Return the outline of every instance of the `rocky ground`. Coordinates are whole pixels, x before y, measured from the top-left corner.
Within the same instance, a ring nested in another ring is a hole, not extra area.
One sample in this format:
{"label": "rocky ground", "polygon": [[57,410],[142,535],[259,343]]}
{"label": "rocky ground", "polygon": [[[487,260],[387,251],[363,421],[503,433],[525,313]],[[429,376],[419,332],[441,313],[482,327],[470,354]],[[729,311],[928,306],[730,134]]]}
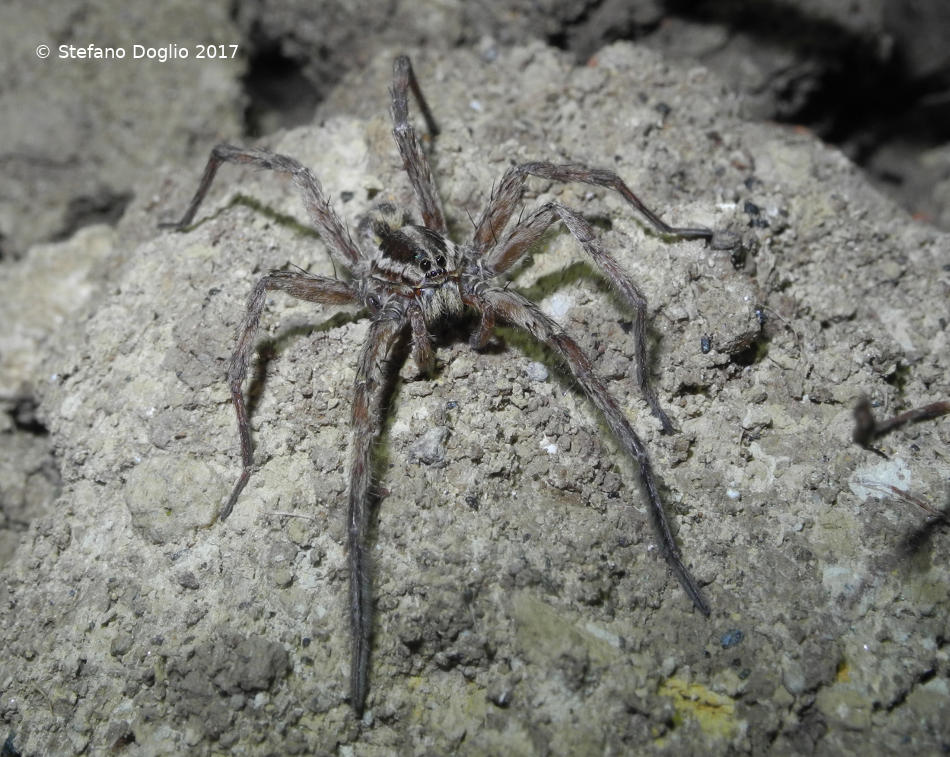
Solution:
{"label": "rocky ground", "polygon": [[[264,271],[289,265],[335,274],[291,186],[266,173],[224,168],[194,228],[182,235],[156,228],[182,211],[204,160],[169,160],[139,179],[120,219],[33,248],[3,272],[0,318],[17,326],[0,351],[7,439],[23,464],[2,468],[8,529],[0,585],[0,712],[11,754],[119,751],[130,754],[445,753],[489,754],[760,753],[835,754],[860,750],[929,754],[947,746],[947,527],[932,513],[948,506],[947,419],[907,426],[864,449],[852,443],[854,405],[867,395],[879,417],[947,398],[950,239],[885,200],[844,156],[804,131],[744,120],[743,101],[703,67],[674,64],[626,42],[601,50],[585,67],[539,43],[507,49],[486,43],[469,50],[415,52],[416,69],[442,128],[431,158],[455,238],[464,241],[493,184],[512,160],[580,160],[614,169],[669,221],[739,232],[744,246],[729,252],[657,237],[618,196],[602,189],[531,181],[526,205],[553,198],[584,213],[649,298],[654,381],[679,433],[663,436],[636,389],[629,313],[565,231],[550,234],[512,280],[576,336],[649,446],[681,547],[713,606],[709,620],[696,613],[658,554],[633,465],[620,454],[595,411],[555,359],[521,335],[504,327],[484,352],[467,348],[465,322],[440,336],[436,377],[422,379],[408,363],[399,375],[380,453],[380,502],[373,530],[376,622],[368,712],[357,722],[349,709],[344,520],[348,420],[356,351],[367,330],[363,313],[310,306],[276,296],[269,301],[250,393],[259,467],[229,521],[211,524],[240,467],[236,433],[224,374],[248,291]],[[412,203],[389,133],[387,94],[393,50],[383,50],[328,93],[314,122],[260,141],[313,167],[351,228],[374,202]]]}

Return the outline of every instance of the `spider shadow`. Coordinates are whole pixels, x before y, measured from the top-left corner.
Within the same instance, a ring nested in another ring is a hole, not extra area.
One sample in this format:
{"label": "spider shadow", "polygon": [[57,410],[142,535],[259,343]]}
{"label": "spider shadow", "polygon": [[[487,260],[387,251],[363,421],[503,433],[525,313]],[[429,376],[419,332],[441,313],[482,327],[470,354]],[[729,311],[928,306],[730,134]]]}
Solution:
{"label": "spider shadow", "polygon": [[[277,211],[254,197],[238,192],[233,195],[227,202],[214,210],[194,220],[180,231],[191,231],[219,218],[226,216],[234,207],[243,207],[252,211],[256,215],[260,215],[298,235],[323,242],[318,232],[313,228],[305,223],[300,222],[295,216]],[[173,221],[163,221],[159,223],[160,228],[165,227],[178,228]]]}
{"label": "spider shadow", "polygon": [[930,518],[904,535],[899,544],[897,551],[897,556],[905,560],[910,560],[930,547],[934,536],[945,527],[950,525],[950,495],[947,504],[939,510],[937,515]]}
{"label": "spider shadow", "polygon": [[[602,313],[604,321],[613,316],[625,334],[630,333],[636,315],[611,286],[603,274],[584,258],[573,262],[562,268],[540,276],[532,285],[525,287],[511,286],[518,292],[533,302],[537,303],[571,285],[582,283],[593,288],[597,293],[606,296],[612,308],[611,313]],[[520,330],[503,326],[495,328],[497,333],[501,329],[505,334],[505,341],[514,345],[527,356],[556,369],[556,373],[574,387],[573,379],[570,372],[550,349]],[[655,373],[657,347],[662,337],[649,320],[645,325],[648,364],[646,368],[651,375]],[[580,340],[580,330],[568,324],[563,329],[578,342],[597,370],[597,360]],[[533,255],[515,271],[514,276],[533,264]],[[635,373],[636,365],[631,362],[631,374]]]}
{"label": "spider shadow", "polygon": [[245,392],[248,417],[253,417],[265,390],[270,364],[276,359],[287,352],[296,341],[323,332],[328,332],[349,323],[353,323],[365,317],[365,311],[361,310],[355,312],[339,311],[318,323],[301,324],[281,329],[276,335],[258,340],[254,350],[258,357],[253,366]]}
{"label": "spider shadow", "polygon": [[[296,339],[327,331],[360,320],[366,316],[366,311],[361,309],[353,312],[337,311],[317,324],[302,324],[280,330],[276,336],[258,339],[254,350],[258,358],[253,365],[245,393],[248,416],[252,418],[265,389],[269,366],[274,359],[286,351]],[[280,212],[249,195],[237,192],[229,202],[191,226],[195,227],[227,213],[234,207],[244,207],[286,229],[293,234],[317,241],[321,245],[325,245],[318,231],[289,214]]]}
{"label": "spider shadow", "polygon": [[287,229],[294,234],[319,241],[324,244],[318,232],[311,226],[300,221],[295,217],[289,214],[280,212],[251,196],[240,193],[236,193],[229,202],[215,214],[224,212],[236,207],[243,207],[253,211],[255,215],[260,215]]}
{"label": "spider shadow", "polygon": [[[511,286],[521,294],[536,303],[562,290],[568,285],[581,283],[590,286],[609,300],[610,311],[625,334],[630,332],[636,316],[595,266],[583,259],[572,262],[565,267],[539,277],[531,286],[523,287]],[[516,327],[497,324],[493,330],[494,338],[479,352],[502,353],[512,348],[548,367],[558,385],[563,391],[572,393],[590,403],[585,391],[578,383],[568,365],[550,348]],[[583,341],[583,323],[574,328],[568,323],[563,329],[571,338],[577,340],[583,352],[590,360],[595,373],[600,374],[597,357]],[[656,345],[661,337],[648,320],[646,327],[648,370],[651,374],[655,365]],[[634,478],[630,481],[628,473],[622,473],[629,494],[615,493],[610,498],[630,496],[631,492],[640,491],[639,468],[635,461],[631,461]],[[602,439],[616,439],[602,413],[595,411],[596,423]],[[636,386],[636,363],[631,361],[628,380],[633,382],[633,395],[644,399]],[[667,488],[663,476],[654,469],[653,474],[662,490]],[[621,453],[612,455],[608,446],[605,451],[612,461],[629,459]],[[608,310],[599,310],[603,320],[607,320]],[[634,419],[625,411],[628,420],[633,424]],[[529,260],[523,265],[529,266],[533,263]],[[620,465],[616,470],[623,471],[624,466]],[[648,416],[650,409],[643,407]],[[524,270],[520,264],[517,271]]]}

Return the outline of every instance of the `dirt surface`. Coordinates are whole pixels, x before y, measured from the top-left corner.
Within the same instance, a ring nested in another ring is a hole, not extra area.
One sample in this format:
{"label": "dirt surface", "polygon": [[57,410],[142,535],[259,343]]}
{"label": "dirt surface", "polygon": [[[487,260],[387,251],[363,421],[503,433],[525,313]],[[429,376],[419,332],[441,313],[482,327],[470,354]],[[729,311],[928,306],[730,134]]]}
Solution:
{"label": "dirt surface", "polygon": [[[415,66],[443,130],[433,146],[434,167],[456,240],[465,239],[492,186],[512,160],[577,160],[616,169],[667,221],[738,231],[746,254],[657,238],[616,194],[577,185],[530,184],[526,205],[554,198],[589,217],[649,298],[655,383],[679,433],[664,437],[642,401],[632,374],[631,317],[566,232],[553,233],[512,279],[579,339],[650,449],[679,542],[714,608],[709,620],[695,613],[658,553],[632,463],[622,457],[591,406],[549,354],[507,329],[480,353],[465,346],[467,323],[442,335],[434,380],[402,369],[380,451],[380,502],[373,537],[376,625],[367,713],[356,722],[347,701],[349,660],[344,533],[349,398],[365,318],[273,297],[267,310],[250,392],[258,469],[228,522],[209,526],[240,469],[236,433],[224,375],[247,294],[263,271],[292,264],[333,276],[323,244],[310,233],[292,186],[267,173],[224,169],[193,229],[181,235],[155,227],[182,212],[202,165],[172,166],[144,178],[116,231],[103,289],[61,324],[36,368],[40,415],[60,464],[63,490],[52,513],[36,519],[3,570],[0,586],[0,716],[18,753],[247,754],[624,754],[836,754],[867,748],[929,754],[949,744],[947,531],[924,510],[948,505],[947,419],[918,424],[879,441],[882,456],[851,443],[853,406],[867,394],[880,417],[950,396],[947,335],[950,240],[882,199],[847,160],[803,132],[739,120],[739,102],[705,68],[680,68],[628,43],[606,48],[585,68],[538,44],[506,51],[417,54]],[[316,124],[261,141],[312,166],[351,229],[373,202],[413,200],[388,133],[390,51],[331,93]]]}

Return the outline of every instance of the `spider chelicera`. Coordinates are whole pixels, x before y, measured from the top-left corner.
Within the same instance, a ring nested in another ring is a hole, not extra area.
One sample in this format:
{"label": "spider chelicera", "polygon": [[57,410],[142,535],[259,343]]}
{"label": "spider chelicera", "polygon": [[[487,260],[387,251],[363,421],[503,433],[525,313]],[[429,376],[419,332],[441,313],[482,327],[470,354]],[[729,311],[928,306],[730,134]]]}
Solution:
{"label": "spider chelicera", "polygon": [[352,409],[352,430],[347,527],[352,647],[350,703],[359,717],[367,695],[372,609],[366,538],[372,494],[374,446],[383,426],[390,373],[401,353],[399,347],[408,330],[413,360],[424,373],[434,365],[431,332],[444,321],[474,310],[481,320],[469,343],[477,349],[485,345],[497,320],[521,329],[544,344],[561,359],[590,400],[597,406],[623,449],[637,461],[650,512],[665,559],[697,609],[708,617],[710,608],[682,559],[669,527],[646,448],[576,342],[535,304],[503,284],[503,277],[554,223],[562,222],[636,315],[633,327],[638,387],[666,433],[674,428],[649,383],[645,336],[646,300],[630,277],[605,250],[588,222],[576,212],[556,202],[547,202],[510,224],[529,175],[558,182],[579,182],[615,190],[662,235],[706,240],[718,247],[719,236],[708,228],[672,228],[644,205],[616,173],[583,165],[534,162],[511,166],[496,186],[469,242],[458,244],[449,239],[446,221],[425,152],[408,118],[408,94],[411,89],[432,136],[438,131],[407,56],[395,58],[392,98],[393,134],[421,211],[422,224],[409,223],[409,216],[387,205],[359,223],[355,240],[336,214],[314,173],[294,159],[262,149],[219,145],[213,148],[196,193],[181,220],[168,226],[181,230],[189,227],[222,162],[247,164],[289,175],[299,189],[311,219],[327,247],[341,278],[313,275],[301,270],[275,270],[260,278],[252,292],[227,374],[240,436],[243,470],[219,517],[226,520],[253,471],[253,450],[243,387],[267,293],[275,289],[319,304],[357,304],[369,312],[370,326],[358,357]]}

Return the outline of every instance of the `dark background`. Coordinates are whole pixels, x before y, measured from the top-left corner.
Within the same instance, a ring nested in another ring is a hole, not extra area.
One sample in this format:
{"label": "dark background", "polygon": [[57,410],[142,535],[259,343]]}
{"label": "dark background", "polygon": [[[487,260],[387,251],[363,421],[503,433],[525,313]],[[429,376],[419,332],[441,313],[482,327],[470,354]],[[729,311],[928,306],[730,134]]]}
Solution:
{"label": "dark background", "polygon": [[[32,243],[65,238],[82,225],[119,218],[148,167],[166,162],[181,165],[201,159],[214,138],[250,138],[312,120],[315,109],[347,71],[365,64],[383,47],[503,47],[539,38],[586,61],[610,41],[633,40],[660,50],[673,59],[692,59],[710,68],[743,96],[748,118],[772,120],[808,129],[840,148],[917,218],[950,229],[950,53],[945,43],[950,31],[950,6],[942,0],[797,0],[779,1],[591,0],[433,3],[422,0],[396,0],[390,3],[298,0],[268,0],[150,5],[103,0],[48,4],[40,11],[24,0],[4,4],[0,72],[0,262],[20,258]],[[239,45],[239,56],[220,69],[218,83],[207,82],[209,69],[179,62],[56,60],[58,43],[129,46],[134,40],[149,44],[207,42]],[[55,52],[47,61],[36,58],[35,45],[49,43]]]}

